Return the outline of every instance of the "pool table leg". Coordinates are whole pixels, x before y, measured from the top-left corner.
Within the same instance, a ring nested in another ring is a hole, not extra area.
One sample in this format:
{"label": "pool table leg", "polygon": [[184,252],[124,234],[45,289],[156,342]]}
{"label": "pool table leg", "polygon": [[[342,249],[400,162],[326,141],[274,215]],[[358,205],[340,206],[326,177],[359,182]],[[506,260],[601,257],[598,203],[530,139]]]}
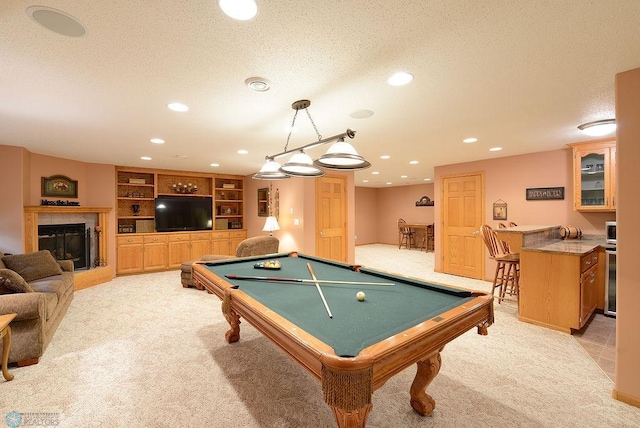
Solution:
{"label": "pool table leg", "polygon": [[372,404],[368,404],[358,410],[348,411],[344,409],[332,406],[331,407],[335,417],[338,427],[343,428],[364,428],[368,417],[368,415],[372,408]]}
{"label": "pool table leg", "polygon": [[414,410],[423,416],[427,416],[434,410],[436,403],[434,399],[426,393],[426,389],[438,373],[441,366],[441,360],[440,351],[430,356],[417,362],[417,372],[414,380],[411,386],[410,391],[411,398],[410,403]]}
{"label": "pool table leg", "polygon": [[240,337],[240,317],[231,307],[231,297],[229,293],[225,293],[222,303],[222,311],[225,318],[229,324],[231,328],[225,334],[225,338],[228,343],[233,343],[239,341]]}

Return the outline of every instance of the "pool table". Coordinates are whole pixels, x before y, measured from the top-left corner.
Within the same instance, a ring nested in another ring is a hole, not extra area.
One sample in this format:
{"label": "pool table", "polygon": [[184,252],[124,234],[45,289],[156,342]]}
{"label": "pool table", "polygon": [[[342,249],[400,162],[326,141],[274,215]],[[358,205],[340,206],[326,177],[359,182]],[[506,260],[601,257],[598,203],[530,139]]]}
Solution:
{"label": "pool table", "polygon": [[[440,352],[447,343],[474,327],[484,336],[493,321],[493,300],[490,294],[424,282],[416,279],[296,253],[289,253],[197,263],[193,267],[193,279],[222,300],[222,311],[230,326],[225,338],[229,344],[238,341],[240,336],[240,317],[245,319],[321,382],[325,402],[331,407],[339,427],[364,427],[370,410],[373,391],[379,388],[390,378],[412,364],[417,364],[417,373],[410,389],[410,404],[420,415],[428,415],[434,410],[435,402],[425,391],[439,371],[441,363]],[[281,269],[262,269],[255,266],[268,261],[280,261]],[[312,279],[309,265],[315,274],[321,293]],[[366,293],[363,301],[355,298],[358,291]],[[279,278],[274,280],[252,279],[245,277]],[[305,281],[282,281],[285,278]]]}

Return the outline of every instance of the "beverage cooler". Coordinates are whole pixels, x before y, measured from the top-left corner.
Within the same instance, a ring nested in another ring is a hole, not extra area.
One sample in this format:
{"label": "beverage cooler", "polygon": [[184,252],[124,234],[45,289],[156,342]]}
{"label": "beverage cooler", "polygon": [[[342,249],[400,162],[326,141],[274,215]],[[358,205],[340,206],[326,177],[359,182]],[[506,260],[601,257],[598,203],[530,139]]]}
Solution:
{"label": "beverage cooler", "polygon": [[616,248],[614,247],[606,250],[605,281],[605,301],[604,314],[611,316],[616,316]]}

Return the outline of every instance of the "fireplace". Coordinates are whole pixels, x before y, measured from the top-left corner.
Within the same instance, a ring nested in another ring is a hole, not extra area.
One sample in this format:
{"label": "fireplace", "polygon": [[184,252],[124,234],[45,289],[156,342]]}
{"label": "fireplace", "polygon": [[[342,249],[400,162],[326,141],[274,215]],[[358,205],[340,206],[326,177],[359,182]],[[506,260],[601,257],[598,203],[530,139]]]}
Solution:
{"label": "fireplace", "polygon": [[87,229],[85,223],[78,223],[74,224],[64,224],[42,225],[38,225],[38,250],[49,250],[56,260],[71,260],[74,264],[74,270],[85,269],[91,267],[90,246],[90,229]]}

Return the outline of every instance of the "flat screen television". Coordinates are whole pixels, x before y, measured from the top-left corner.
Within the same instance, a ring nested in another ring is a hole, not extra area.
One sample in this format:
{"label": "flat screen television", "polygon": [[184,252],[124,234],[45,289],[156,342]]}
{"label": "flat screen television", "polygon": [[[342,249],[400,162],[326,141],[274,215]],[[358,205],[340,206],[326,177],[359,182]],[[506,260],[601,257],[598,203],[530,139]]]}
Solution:
{"label": "flat screen television", "polygon": [[212,197],[188,196],[162,196],[155,199],[155,223],[157,232],[164,232],[190,230],[212,230]]}

